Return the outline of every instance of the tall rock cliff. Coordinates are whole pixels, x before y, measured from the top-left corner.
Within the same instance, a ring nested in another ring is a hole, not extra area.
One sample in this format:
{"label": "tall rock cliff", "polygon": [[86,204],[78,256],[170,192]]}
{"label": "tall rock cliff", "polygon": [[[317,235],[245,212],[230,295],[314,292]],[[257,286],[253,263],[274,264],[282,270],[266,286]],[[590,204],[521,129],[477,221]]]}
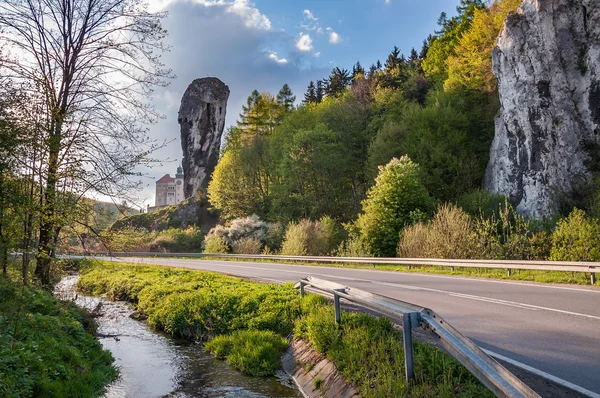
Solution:
{"label": "tall rock cliff", "polygon": [[517,210],[526,216],[539,217],[554,213],[561,197],[573,194],[590,181],[589,160],[590,148],[600,143],[600,0],[524,0],[520,10],[508,17],[493,53],[493,68],[499,84],[501,110],[496,122],[496,132],[485,180],[486,189],[496,193],[506,194],[518,204]]}
{"label": "tall rock cliff", "polygon": [[183,96],[178,116],[178,121],[180,125],[181,139],[183,154],[184,190],[186,199],[198,192],[206,193],[210,177],[218,161],[219,152],[222,134],[224,129],[227,103],[230,92],[229,88],[219,78],[209,77],[194,80],[188,87]]}

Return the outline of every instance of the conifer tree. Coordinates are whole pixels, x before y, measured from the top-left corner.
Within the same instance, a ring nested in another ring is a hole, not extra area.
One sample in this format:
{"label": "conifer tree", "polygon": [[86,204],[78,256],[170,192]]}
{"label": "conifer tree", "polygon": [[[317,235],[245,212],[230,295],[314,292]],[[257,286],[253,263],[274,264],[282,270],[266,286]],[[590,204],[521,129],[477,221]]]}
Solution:
{"label": "conifer tree", "polygon": [[306,93],[304,94],[304,98],[303,102],[307,104],[311,103],[315,103],[319,102],[317,99],[317,93],[314,81],[310,81]]}

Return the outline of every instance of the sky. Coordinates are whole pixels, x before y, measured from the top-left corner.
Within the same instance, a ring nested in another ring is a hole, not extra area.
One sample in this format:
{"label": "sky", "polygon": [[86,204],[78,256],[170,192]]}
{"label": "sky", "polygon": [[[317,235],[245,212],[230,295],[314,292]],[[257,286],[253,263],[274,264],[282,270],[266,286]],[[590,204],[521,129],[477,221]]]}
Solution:
{"label": "sky", "polygon": [[168,172],[173,176],[182,158],[177,115],[182,95],[189,84],[196,78],[211,76],[217,77],[229,86],[231,93],[228,101],[226,127],[234,125],[247,98],[254,89],[276,93],[285,83],[289,85],[300,103],[309,81],[326,78],[333,67],[350,68],[358,61],[366,68],[379,59],[383,62],[393,47],[397,46],[408,56],[412,47],[420,50],[424,39],[436,30],[438,17],[442,11],[454,16],[458,0],[150,0],[150,11],[167,11],[168,15],[162,22],[168,33],[166,42],[172,49],[163,56],[163,62],[174,71],[175,77],[167,88],[158,89],[151,101],[165,117],[150,128],[150,137],[162,141],[166,140],[168,144],[153,155],[162,162],[151,169],[144,170],[144,187],[137,206],[153,205],[155,181]]}

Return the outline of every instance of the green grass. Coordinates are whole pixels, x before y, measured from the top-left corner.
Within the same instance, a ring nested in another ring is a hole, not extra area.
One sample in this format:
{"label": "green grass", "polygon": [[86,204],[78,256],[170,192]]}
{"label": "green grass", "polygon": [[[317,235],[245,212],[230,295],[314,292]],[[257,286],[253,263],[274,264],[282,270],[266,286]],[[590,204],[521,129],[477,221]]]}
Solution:
{"label": "green grass", "polygon": [[288,343],[286,339],[276,333],[269,331],[255,331],[245,330],[243,331],[237,331],[229,335],[221,335],[212,339],[205,345],[205,349],[214,354],[217,358],[224,359],[234,368],[251,375],[256,376],[265,376],[274,374],[278,369],[282,353],[287,349]]}
{"label": "green grass", "polygon": [[[411,266],[387,264],[368,264],[346,263],[324,263],[293,261],[245,259],[237,259],[225,257],[212,256],[201,258],[192,258],[199,261],[216,260],[254,262],[285,263],[285,264],[321,267],[347,268],[412,273],[425,273],[445,275],[462,276],[505,280],[526,281],[544,283],[554,283],[567,284],[590,285],[590,274],[579,272],[545,271],[529,270],[521,270],[513,269],[508,277],[507,269],[485,268],[457,267],[453,270],[449,267],[433,266]],[[597,279],[595,285],[600,287],[600,275],[597,275]]]}
{"label": "green grass", "polygon": [[264,284],[210,272],[89,260],[83,265],[78,286],[85,293],[104,294],[111,298],[127,299],[137,304],[138,311],[147,317],[151,326],[169,333],[208,342],[205,347],[217,357],[225,359],[234,367],[248,374],[270,375],[279,367],[281,354],[287,346],[286,338],[292,333],[310,342],[316,349],[334,362],[341,373],[356,386],[363,397],[402,396],[492,396],[489,392],[459,363],[434,347],[415,342],[415,382],[407,386],[404,379],[402,336],[387,318],[378,318],[364,314],[343,313],[341,324],[334,323],[333,306],[320,296],[310,295],[301,298],[291,284],[282,285]]}
{"label": "green grass", "polygon": [[0,275],[0,397],[24,397],[28,396],[51,397],[95,397],[101,395],[106,385],[116,378],[118,372],[112,365],[113,359],[109,352],[103,350],[100,344],[91,334],[95,329],[95,325],[85,312],[69,302],[63,302],[51,296],[48,292],[30,287],[23,288],[7,277]]}

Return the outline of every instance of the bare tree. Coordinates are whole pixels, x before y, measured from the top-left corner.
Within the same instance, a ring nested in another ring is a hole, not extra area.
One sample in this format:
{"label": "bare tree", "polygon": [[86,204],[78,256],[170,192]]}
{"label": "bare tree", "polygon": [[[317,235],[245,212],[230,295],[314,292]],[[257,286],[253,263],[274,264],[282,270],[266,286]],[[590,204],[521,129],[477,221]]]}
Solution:
{"label": "bare tree", "polygon": [[160,56],[166,49],[161,42],[166,33],[160,25],[165,13],[150,13],[142,0],[4,0],[0,5],[0,45],[5,51],[6,60],[0,66],[0,74],[33,89],[29,94],[42,102],[43,128],[38,141],[41,147],[36,159],[41,185],[39,233],[36,274],[44,285],[50,283],[50,265],[60,231],[66,221],[68,212],[84,194],[94,191],[107,195],[117,195],[136,185],[134,167],[152,162],[150,154],[161,145],[148,139],[147,127],[160,116],[147,101],[155,87],[166,85],[172,73],[161,63]]}

